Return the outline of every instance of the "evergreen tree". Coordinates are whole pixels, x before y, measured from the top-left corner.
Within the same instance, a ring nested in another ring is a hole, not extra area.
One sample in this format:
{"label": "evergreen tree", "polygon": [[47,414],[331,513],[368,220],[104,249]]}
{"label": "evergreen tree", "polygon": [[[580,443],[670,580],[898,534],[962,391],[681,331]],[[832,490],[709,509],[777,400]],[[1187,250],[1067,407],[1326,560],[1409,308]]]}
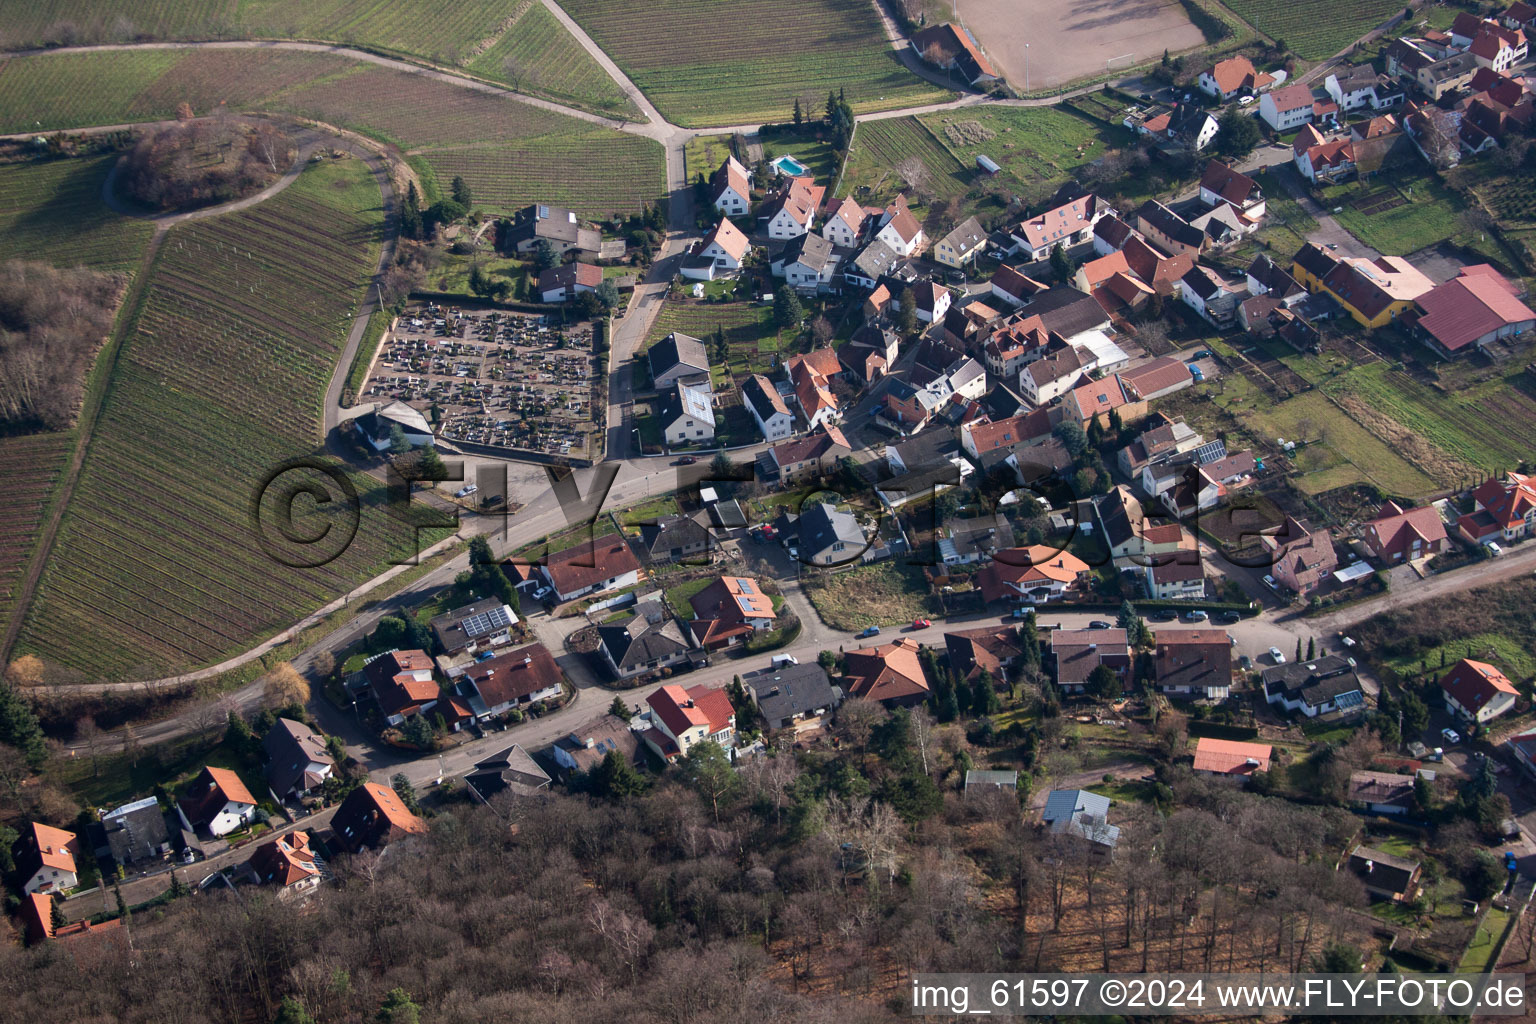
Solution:
{"label": "evergreen tree", "polygon": [[403,804],[414,814],[419,814],[421,809],[413,786],[404,772],[394,774],[391,779],[391,787],[400,798]]}
{"label": "evergreen tree", "polygon": [[392,425],[389,432],[389,452],[394,455],[402,455],[410,451],[411,446],[401,426],[397,423]]}
{"label": "evergreen tree", "polygon": [[409,994],[402,988],[396,987],[388,993],[376,1016],[378,1024],[420,1024],[420,1007],[413,1002]]}
{"label": "evergreen tree", "polygon": [[9,683],[0,681],[0,741],[21,751],[30,767],[35,770],[41,768],[48,756],[40,724],[31,707]]}
{"label": "evergreen tree", "polygon": [[956,720],[960,715],[960,708],[957,691],[951,686],[946,692],[942,700],[936,716],[942,722],[950,722]]}
{"label": "evergreen tree", "polygon": [[1092,671],[1087,682],[1089,691],[1106,700],[1113,699],[1121,695],[1122,687],[1118,674],[1109,666],[1101,664]]}
{"label": "evergreen tree", "polygon": [[786,329],[791,328],[798,328],[804,316],[803,308],[797,296],[787,285],[782,285],[775,292],[774,309],[775,320],[779,327]]}
{"label": "evergreen tree", "polygon": [[622,697],[616,695],[610,705],[609,714],[624,721],[628,721],[633,715],[633,711]]}
{"label": "evergreen tree", "polygon": [[114,881],[114,895],[118,917],[127,925],[129,918],[129,911],[122,893],[119,882]]}
{"label": "evergreen tree", "polygon": [[794,124],[798,127],[802,126],[803,120],[803,112],[800,99],[797,97],[794,102],[793,115]]}
{"label": "evergreen tree", "polygon": [[66,926],[68,922],[63,913],[61,905],[57,897],[50,897],[50,925],[52,930],[56,932],[60,929]]}
{"label": "evergreen tree", "polygon": [[305,1009],[303,1005],[296,997],[290,996],[284,998],[279,1007],[277,1015],[273,1019],[273,1024],[316,1024],[315,1020]]}
{"label": "evergreen tree", "polygon": [[451,194],[454,201],[467,209],[473,206],[471,190],[462,176],[455,176],[451,183]]}
{"label": "evergreen tree", "polygon": [[178,874],[175,868],[171,868],[169,892],[173,899],[178,899],[187,895],[189,891],[187,887]]}
{"label": "evergreen tree", "polygon": [[1302,639],[1298,636],[1296,647],[1294,660],[1300,662],[1302,659],[1303,648]]}
{"label": "evergreen tree", "polygon": [[1056,276],[1057,282],[1064,285],[1070,282],[1075,271],[1074,262],[1059,241],[1051,250],[1049,258],[1050,265]]}
{"label": "evergreen tree", "polygon": [[995,714],[1000,708],[1000,701],[996,691],[995,680],[990,671],[984,668],[978,675],[972,686],[971,703],[973,713],[978,717]]}
{"label": "evergreen tree", "polygon": [[423,224],[419,197],[414,183],[409,183],[406,198],[401,212],[400,231],[403,236],[410,239],[420,239],[423,235]]}
{"label": "evergreen tree", "polygon": [[589,778],[589,788],[594,795],[608,799],[623,800],[642,794],[646,787],[646,780],[634,767],[630,761],[615,750],[609,750],[603,759],[592,771]]}
{"label": "evergreen tree", "polygon": [[1307,652],[1306,657],[1309,662],[1314,660],[1316,648],[1315,637],[1309,637],[1307,644]]}
{"label": "evergreen tree", "polygon": [[727,687],[727,695],[735,711],[736,719],[736,727],[738,734],[746,735],[758,731],[763,724],[760,712],[745,688],[738,674]]}

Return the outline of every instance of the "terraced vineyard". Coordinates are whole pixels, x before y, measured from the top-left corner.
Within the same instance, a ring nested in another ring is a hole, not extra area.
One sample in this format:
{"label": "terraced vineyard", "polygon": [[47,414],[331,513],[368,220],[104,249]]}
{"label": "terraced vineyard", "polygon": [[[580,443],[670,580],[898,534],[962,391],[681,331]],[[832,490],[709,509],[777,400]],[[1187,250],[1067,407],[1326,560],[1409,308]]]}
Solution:
{"label": "terraced vineyard", "polygon": [[489,212],[508,212],[533,202],[546,202],[569,206],[585,216],[601,219],[613,213],[637,213],[645,203],[653,203],[665,190],[664,152],[657,143],[642,137],[597,128],[579,135],[548,135],[511,145],[428,150],[420,153],[444,182],[460,174],[472,188],[477,207]]}
{"label": "terraced vineyard", "polygon": [[101,200],[101,187],[117,155],[72,158],[0,165],[0,260],[17,258],[36,259],[62,266],[79,264],[102,270],[128,270],[136,265],[153,229],[148,223],[114,214]]}
{"label": "terraced vineyard", "polygon": [[[246,211],[174,228],[161,245],[147,296],[127,336],[76,490],[39,589],[27,615],[18,648],[106,678],[174,670],[211,661],[285,625],[381,567],[391,553],[409,549],[407,530],[383,511],[383,497],[367,478],[353,481],[363,500],[356,540],[334,561],[314,569],[290,569],[267,555],[253,526],[253,505],[265,476],[289,460],[317,452],[323,392],[381,244],[380,196],[363,163],[345,160],[311,167],[287,191]],[[302,498],[293,504],[295,533],[346,526],[342,502],[319,507]]]}
{"label": "terraced vineyard", "polygon": [[[559,22],[534,0],[480,0],[397,0],[386,5],[370,0],[138,0],[130,6],[113,0],[40,0],[0,5],[0,49],[21,49],[47,44],[257,38],[316,40],[355,45],[449,65],[470,66],[481,76],[514,84],[522,90],[606,112],[632,116],[636,113],[626,97]],[[517,75],[507,74],[505,57],[517,59]]]}
{"label": "terraced vineyard", "polygon": [[61,472],[72,442],[72,435],[65,431],[46,434],[0,438],[0,478],[7,482],[0,490],[0,631],[8,622],[16,591],[38,536],[51,491]]}
{"label": "terraced vineyard", "polygon": [[822,109],[828,92],[842,89],[857,112],[888,109],[941,100],[952,95],[906,71],[890,49],[873,6],[865,0],[663,0],[641,5],[621,0],[569,0],[563,5],[670,121],[690,127],[786,120],[797,97],[813,111]]}
{"label": "terraced vineyard", "polygon": [[851,194],[857,186],[868,186],[870,194],[860,194],[861,201],[884,202],[892,198],[904,182],[896,166],[910,159],[918,159],[927,171],[918,190],[943,199],[965,194],[969,190],[972,173],[914,117],[901,117],[862,123],[857,129],[839,190],[842,195]]}
{"label": "terraced vineyard", "polygon": [[[421,153],[427,174],[445,182],[462,173],[487,209],[505,210],[537,200],[565,203],[593,216],[634,211],[665,192],[664,156],[659,143],[516,101],[415,74],[362,63],[332,54],[261,50],[112,51],[83,54],[52,54],[0,62],[0,130],[52,129],[172,118],[179,103],[188,102],[196,112],[208,112],[224,102],[228,109],[284,112],[327,122]],[[114,92],[111,82],[127,81],[129,88]]]}
{"label": "terraced vineyard", "polygon": [[1330,0],[1224,0],[1225,5],[1267,36],[1284,41],[1293,53],[1306,60],[1321,60],[1340,52],[1365,33],[1403,9],[1403,4],[1392,0],[1355,0],[1344,5]]}

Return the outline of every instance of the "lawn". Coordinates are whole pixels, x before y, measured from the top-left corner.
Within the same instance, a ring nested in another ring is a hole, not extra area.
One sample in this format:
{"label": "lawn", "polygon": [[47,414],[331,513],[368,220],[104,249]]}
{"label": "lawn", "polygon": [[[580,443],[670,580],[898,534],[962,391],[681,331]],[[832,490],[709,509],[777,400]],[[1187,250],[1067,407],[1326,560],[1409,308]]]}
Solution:
{"label": "lawn", "polygon": [[[461,294],[467,297],[471,295],[468,282],[477,257],[445,253],[439,266],[428,273],[426,288],[431,291]],[[493,279],[505,279],[511,281],[514,287],[514,296],[521,296],[532,265],[530,261],[483,254],[478,257],[478,263],[482,271]]]}
{"label": "lawn", "polygon": [[1490,969],[1499,942],[1509,921],[1509,912],[1490,906],[1467,949],[1458,967],[1458,973],[1481,973]]}
{"label": "lawn", "polygon": [[824,134],[808,127],[798,131],[793,130],[760,136],[765,161],[771,162],[781,156],[791,156],[807,168],[816,181],[831,187],[838,172],[837,154]]}
{"label": "lawn", "polygon": [[[1466,208],[1461,198],[1445,186],[1428,169],[1416,169],[1381,175],[1364,182],[1352,182],[1323,189],[1321,203],[1330,209],[1341,208],[1336,218],[1360,241],[1386,255],[1404,256],[1452,238],[1463,230],[1458,215]],[[1390,208],[1382,208],[1393,202],[1401,203]]]}
{"label": "lawn", "polygon": [[684,156],[686,180],[693,183],[701,173],[707,179],[731,154],[728,135],[699,135],[692,138],[686,143]]}
{"label": "lawn", "polygon": [[[915,195],[914,209],[962,196],[970,190],[976,172],[961,162],[919,118],[909,116],[862,123],[856,131],[838,191],[840,195],[852,195],[865,205],[885,205],[906,185],[912,185]],[[921,168],[914,168],[916,181],[906,182],[896,166],[915,159]]]}
{"label": "lawn", "polygon": [[653,522],[662,517],[680,513],[675,494],[668,493],[651,498],[620,513],[620,521],[627,526],[637,526],[641,524]]}
{"label": "lawn", "polygon": [[[940,144],[947,148],[964,168],[974,167],[976,156],[985,154],[1002,167],[993,179],[1027,204],[1043,202],[1085,165],[1102,157],[1112,142],[1109,131],[1066,107],[993,107],[931,113],[917,118]],[[867,123],[860,128],[861,135],[874,126]]]}
{"label": "lawn", "polygon": [[1371,661],[1409,679],[1423,674],[1437,679],[1446,668],[1465,656],[1498,664],[1513,680],[1522,680],[1536,675],[1536,621],[1528,611],[1536,601],[1536,580],[1527,576],[1462,592],[1454,602],[1431,603],[1379,614],[1351,628],[1351,634]]}
{"label": "lawn", "polygon": [[1530,432],[1510,429],[1511,425],[1536,423],[1536,399],[1513,385],[1522,368],[1509,366],[1505,375],[1446,391],[1437,390],[1382,361],[1357,367],[1323,385],[1329,395],[1355,397],[1401,424],[1423,442],[1466,464],[1489,472],[1512,467],[1532,456]]}
{"label": "lawn", "polygon": [[[382,6],[374,0],[313,0],[299,5],[286,0],[141,0],[129,6],[107,0],[40,0],[34,3],[0,5],[0,43],[8,50],[59,42],[94,43],[153,39],[270,38],[331,41],[462,67],[523,91],[603,112],[632,117],[636,112],[615,84],[549,12],[534,0],[485,0],[470,5],[453,0],[401,0]],[[206,55],[217,60],[229,50]]]}
{"label": "lawn", "polygon": [[1225,5],[1260,31],[1273,39],[1281,40],[1301,59],[1314,61],[1329,57],[1343,50],[1374,27],[1402,10],[1403,5],[1393,0],[1358,0],[1342,5],[1329,0],[1224,0]]}
{"label": "lawn", "polygon": [[[360,503],[335,500],[323,507],[307,497],[293,502],[289,536],[356,537],[321,551],[282,540],[274,505],[299,476],[340,497],[333,479],[294,470],[265,492],[264,481],[295,457],[313,457],[320,447],[322,396],[382,243],[382,213],[377,185],[362,162],[348,159],[314,165],[280,195],[240,213],[172,228],[150,272],[147,295],[125,322],[124,340],[79,482],[33,604],[28,608],[18,648],[103,678],[137,677],[207,664],[270,634],[417,549],[413,527],[387,509],[382,486],[366,477],[349,477]],[[289,567],[329,556],[331,560],[311,569]]]}
{"label": "lawn", "polygon": [[828,572],[803,578],[801,587],[819,615],[830,628],[843,631],[857,631],[874,624],[891,630],[920,617],[942,614],[942,605],[928,593],[928,585],[920,567],[887,561],[837,572]]}
{"label": "lawn", "polygon": [[[668,120],[686,127],[788,121],[797,98],[811,117],[823,113],[828,92],[841,90],[856,111],[864,112],[938,101],[953,95],[907,72],[890,49],[874,7],[865,0],[661,0],[640,6],[621,0],[567,0],[566,9],[644,92]],[[707,43],[694,36],[693,31],[705,31]]]}
{"label": "lawn", "polygon": [[[144,749],[131,760],[121,753],[121,745],[113,742],[114,752],[60,760],[59,781],[89,807],[114,807],[150,794],[158,784],[172,793],[196,776],[207,765],[238,771],[254,795],[265,794],[265,786],[249,786],[252,781],[261,779],[259,767],[238,756],[221,741],[213,742],[203,739],[184,739]],[[222,737],[222,726],[217,735]]]}
{"label": "lawn", "polygon": [[716,581],[715,577],[706,576],[669,587],[664,591],[666,600],[675,613],[685,617],[692,617],[690,600]]}
{"label": "lawn", "polygon": [[669,297],[651,330],[646,348],[675,331],[703,339],[708,345],[717,327],[724,331],[729,349],[728,365],[722,367],[712,359],[716,386],[723,386],[727,376],[738,379],[751,373],[769,373],[785,345],[794,341],[794,332],[780,331],[774,323],[772,308],[752,303],[701,303]]}

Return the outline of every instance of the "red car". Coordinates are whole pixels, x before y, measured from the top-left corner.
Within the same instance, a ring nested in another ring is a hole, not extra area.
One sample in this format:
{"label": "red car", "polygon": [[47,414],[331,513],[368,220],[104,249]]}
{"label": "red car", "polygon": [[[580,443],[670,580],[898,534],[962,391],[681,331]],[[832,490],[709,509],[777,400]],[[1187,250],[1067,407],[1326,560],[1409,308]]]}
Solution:
{"label": "red car", "polygon": [[919,630],[929,628],[932,624],[930,620],[923,618],[913,620],[912,626],[912,630]]}

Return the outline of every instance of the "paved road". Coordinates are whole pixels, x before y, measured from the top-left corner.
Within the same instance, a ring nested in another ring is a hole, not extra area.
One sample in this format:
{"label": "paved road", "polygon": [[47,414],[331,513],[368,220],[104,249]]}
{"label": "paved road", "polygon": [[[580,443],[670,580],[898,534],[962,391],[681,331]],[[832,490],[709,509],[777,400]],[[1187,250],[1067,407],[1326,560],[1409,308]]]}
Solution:
{"label": "paved road", "polygon": [[1287,192],[1317,224],[1316,228],[1306,233],[1308,241],[1330,248],[1341,255],[1370,259],[1379,257],[1380,253],[1362,243],[1337,220],[1332,213],[1318,204],[1306,187],[1301,175],[1292,167],[1277,167],[1276,173]]}

